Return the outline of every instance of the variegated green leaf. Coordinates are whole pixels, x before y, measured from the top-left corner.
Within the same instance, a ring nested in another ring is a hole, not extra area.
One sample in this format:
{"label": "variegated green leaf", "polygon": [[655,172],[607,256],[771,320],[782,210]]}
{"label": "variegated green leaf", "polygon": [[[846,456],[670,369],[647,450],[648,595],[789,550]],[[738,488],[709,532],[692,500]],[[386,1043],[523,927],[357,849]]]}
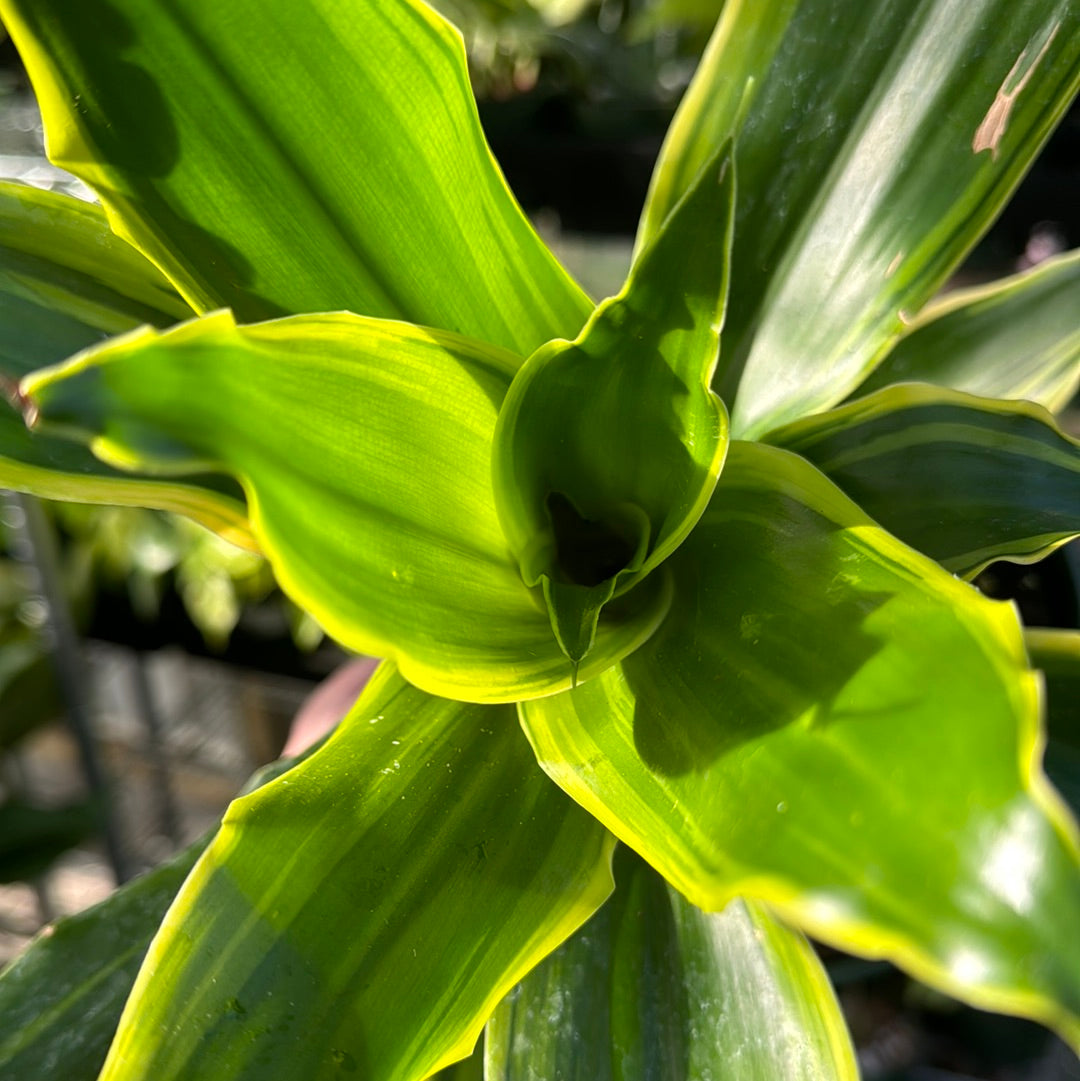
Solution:
{"label": "variegated green leaf", "polygon": [[642,228],[646,236],[657,227],[704,159],[735,131],[739,187],[725,352],[716,387],[732,408],[732,432],[739,438],[755,438],[782,424],[840,401],[865,378],[996,215],[1080,86],[1080,10],[1068,0],[931,0],[837,4],[832,0],[795,0],[771,5],[735,0],[726,4],[708,52],[675,120],[657,168]]}
{"label": "variegated green leaf", "polygon": [[95,907],[49,927],[0,978],[0,1009],[5,1020],[0,1040],[0,1080],[5,1081],[32,1081],[53,1077],[71,1081],[96,1081],[122,1010],[152,935],[206,842],[201,842],[160,868],[140,878]]}
{"label": "variegated green leaf", "polygon": [[114,228],[148,255],[200,313],[228,305],[243,322],[293,313],[344,309],[454,330],[527,354],[554,335],[576,335],[592,306],[545,249],[515,203],[485,143],[471,94],[460,35],[427,6],[413,0],[358,0],[347,7],[333,0],[268,5],[259,0],[231,0],[227,5],[181,0],[163,6],[136,0],[2,0],[0,12],[22,55],[42,108],[50,158],[88,183],[102,199]]}
{"label": "variegated green leaf", "polygon": [[[0,1040],[0,1081],[36,1081],[60,1077],[65,1081],[96,1081],[146,950],[170,904],[208,841],[206,837],[147,874],[127,884],[91,909],[49,925],[17,960],[0,974],[0,1017],[5,1018]],[[300,759],[277,761],[257,772],[244,788],[250,792],[291,769]]]}
{"label": "variegated green leaf", "polygon": [[991,284],[955,292],[926,308],[883,361],[857,391],[860,396],[895,382],[919,381],[932,383],[983,396],[1030,400],[1056,412],[1067,405],[1080,384],[1080,251],[1051,259],[1026,272]]}
{"label": "variegated green leaf", "polygon": [[763,905],[734,900],[719,915],[701,912],[624,848],[616,855],[616,894],[587,925],[541,964],[499,1006],[486,1031],[487,1081],[751,1081],[855,1081],[859,1074],[844,1022],[824,969],[804,937],[784,927]]}
{"label": "variegated green leaf", "polygon": [[326,1080],[350,1074],[387,1081],[417,1081],[470,1052],[497,1001],[534,965],[586,920],[610,893],[610,836],[540,773],[509,707],[464,705],[426,695],[384,665],[359,702],[322,749],[279,780],[234,803],[215,839],[181,890],[150,950],[124,1014],[100,1081],[237,1078]]}
{"label": "variegated green leaf", "polygon": [[995,559],[1033,562],[1080,533],[1080,444],[1060,431],[1044,408],[1025,402],[1002,402],[920,384],[903,384],[776,430],[768,439],[811,460],[871,516],[896,536],[933,558],[954,573],[970,578]]}
{"label": "variegated green leaf", "polygon": [[[191,310],[145,258],[111,233],[100,208],[70,197],[13,184],[0,184],[0,383],[13,398],[16,380],[32,370],[58,361],[109,336],[148,323],[163,327],[191,316]],[[83,446],[29,432],[18,410],[0,395],[0,486],[50,498],[156,507],[187,514],[236,543],[253,546],[242,500],[222,478],[195,478],[166,486],[147,476],[132,476],[101,463]]]}
{"label": "variegated green leaf", "polygon": [[191,309],[146,258],[111,232],[101,208],[75,198],[13,183],[0,183],[0,294],[6,334],[0,346],[0,365],[6,375],[19,375],[77,352],[92,340],[100,340],[146,323],[164,327],[191,317]]}
{"label": "variegated green leaf", "polygon": [[764,445],[734,443],[710,507],[687,542],[670,559],[677,590],[669,617],[646,645],[611,670],[570,692],[518,707],[539,760],[547,773],[698,905],[716,909],[738,894],[760,898],[820,938],[861,954],[890,957],[922,979],[981,1006],[1036,1017],[1080,1045],[1080,885],[1076,827],[1039,771],[1039,695],[1012,608],[985,598],[882,530],[804,459]]}

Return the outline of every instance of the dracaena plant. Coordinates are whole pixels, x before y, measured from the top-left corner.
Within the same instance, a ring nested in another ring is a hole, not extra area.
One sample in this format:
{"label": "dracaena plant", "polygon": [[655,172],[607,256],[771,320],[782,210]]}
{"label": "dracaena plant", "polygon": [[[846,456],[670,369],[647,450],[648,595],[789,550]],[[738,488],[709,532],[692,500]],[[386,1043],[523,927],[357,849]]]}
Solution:
{"label": "dracaena plant", "polygon": [[[976,1005],[1033,1017],[1080,1044],[1080,880],[1076,823],[1042,773],[1042,695],[1014,608],[982,597],[967,581],[992,559],[1035,560],[1080,530],[1080,457],[1053,419],[1078,383],[1078,257],[926,307],[995,215],[1080,86],[1080,14],[1070,0],[729,0],[658,160],[624,289],[594,306],[534,234],[484,146],[458,35],[417,0],[1,1],[43,109],[51,157],[91,185],[105,210],[10,186],[3,194],[5,365],[16,407],[3,426],[4,483],[50,496],[169,507],[267,555],[283,588],[346,646],[387,659],[359,702],[318,752],[232,805],[209,846],[41,941],[8,973],[0,1060],[23,1079],[69,1055],[63,1076],[94,1075],[145,943],[160,918],[103,1067],[102,1078],[422,1078],[470,1054],[486,1023],[485,1060],[462,1067],[502,1078],[852,1077],[855,1060],[827,980],[801,932],[862,955],[888,957],[918,978]],[[1038,645],[1072,672],[1075,641],[1043,634]]]}

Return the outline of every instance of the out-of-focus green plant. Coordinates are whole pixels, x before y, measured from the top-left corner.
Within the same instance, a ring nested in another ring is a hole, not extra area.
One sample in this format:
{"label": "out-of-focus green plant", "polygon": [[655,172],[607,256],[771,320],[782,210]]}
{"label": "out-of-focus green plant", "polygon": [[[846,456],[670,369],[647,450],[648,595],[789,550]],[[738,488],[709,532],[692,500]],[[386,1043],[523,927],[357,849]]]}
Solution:
{"label": "out-of-focus green plant", "polygon": [[638,0],[439,0],[433,6],[461,30],[467,50],[472,87],[479,101],[502,100],[535,91],[542,97],[559,94],[569,106],[595,113],[588,126],[603,126],[612,107],[671,110],[685,87],[719,8],[714,1],[708,27],[705,6],[684,8]]}
{"label": "out-of-focus green plant", "polygon": [[[1077,386],[1079,255],[936,308],[924,306],[1003,204],[1080,86],[1080,14],[1066,0],[728,1],[657,163],[628,280],[617,296],[592,305],[533,233],[485,149],[456,32],[414,0],[256,2],[1,0],[44,110],[51,156],[95,188],[108,215],[43,193],[6,189],[0,211],[10,396],[33,430],[2,422],[3,483],[58,497],[176,509],[268,557],[283,588],[347,646],[389,658],[335,735],[312,758],[234,804],[161,922],[122,1015],[101,1078],[422,1078],[468,1055],[487,1024],[484,1055],[459,1069],[501,1078],[853,1077],[855,1060],[825,974],[797,927],[852,952],[890,958],[925,982],[980,1006],[1033,1017],[1080,1045],[1080,871],[1076,823],[1041,771],[1043,697],[1015,611],[966,584],[990,559],[1036,560],[1080,531],[1080,453],[1051,415]],[[46,984],[64,968],[64,942],[41,941],[0,995],[42,996],[40,1017],[0,1038],[0,1064],[23,1079],[56,1070],[57,1036],[77,1030],[88,978],[59,999]],[[101,971],[129,972],[123,963],[103,944]],[[117,1010],[127,975],[96,1005]],[[66,364],[30,371],[88,345]]]}
{"label": "out-of-focus green plant", "polygon": [[274,589],[273,575],[265,561],[256,553],[236,547],[186,519],[158,512],[127,507],[98,507],[57,503],[54,512],[69,540],[66,550],[67,582],[77,606],[84,611],[94,604],[95,593],[103,583],[122,583],[138,616],[150,621],[159,614],[165,589],[175,587],[191,619],[211,647],[224,648],[239,619],[243,606],[264,600]]}

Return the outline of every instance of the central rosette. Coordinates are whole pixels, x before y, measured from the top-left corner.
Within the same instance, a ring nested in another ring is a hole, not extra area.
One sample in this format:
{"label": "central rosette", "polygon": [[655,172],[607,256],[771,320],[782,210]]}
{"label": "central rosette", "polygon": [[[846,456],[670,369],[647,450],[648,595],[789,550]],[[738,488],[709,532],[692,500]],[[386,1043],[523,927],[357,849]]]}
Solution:
{"label": "central rosette", "polygon": [[[726,152],[711,160],[648,246],[637,256],[621,293],[600,304],[576,340],[547,342],[524,363],[506,396],[496,430],[493,463],[494,487],[499,518],[528,587],[541,589],[559,646],[576,668],[592,648],[599,619],[632,619],[664,600],[663,574],[651,575],[688,535],[712,496],[728,446],[727,414],[709,384],[716,364],[725,298],[734,183]],[[701,222],[717,223],[713,229],[701,229]]]}

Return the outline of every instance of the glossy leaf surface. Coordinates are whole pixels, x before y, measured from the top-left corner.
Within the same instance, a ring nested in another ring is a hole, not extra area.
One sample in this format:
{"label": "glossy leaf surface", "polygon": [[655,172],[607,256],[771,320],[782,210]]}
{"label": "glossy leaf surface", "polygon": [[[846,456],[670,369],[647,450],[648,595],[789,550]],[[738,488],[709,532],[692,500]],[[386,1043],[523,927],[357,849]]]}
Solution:
{"label": "glossy leaf surface", "polygon": [[1076,314],[1080,309],[1080,251],[1048,260],[1028,272],[985,286],[954,292],[925,309],[880,365],[858,390],[859,396],[896,382],[918,381],[933,383],[983,396],[1030,400],[1056,412],[1068,404],[1080,383],[1080,328]]}
{"label": "glossy leaf surface", "polygon": [[296,1078],[377,1077],[385,1081],[418,1080],[469,1052],[498,1001],[530,968],[589,917],[610,892],[610,836],[541,774],[508,706],[473,706],[436,699],[407,684],[386,665],[322,750],[278,781],[233,804],[216,838],[188,880],[154,940],[103,1071],[102,1081],[136,1078]]}
{"label": "glossy leaf surface", "polygon": [[624,848],[616,855],[616,894],[587,925],[542,963],[501,1003],[486,1031],[487,1081],[645,1081],[795,1081],[857,1079],[858,1073],[844,1022],[823,968],[805,938],[781,925],[762,905],[734,900],[718,915],[697,909]]}
{"label": "glossy leaf surface", "polygon": [[935,559],[952,572],[969,579],[994,559],[1033,562],[1080,532],[1080,444],[1062,433],[1044,408],[1024,402],[1001,402],[920,384],[904,384],[774,431],[768,439],[812,461],[877,521],[897,537]]}
{"label": "glossy leaf surface", "polygon": [[[554,627],[568,656],[577,663],[589,652],[601,606],[658,565],[682,541],[708,503],[727,447],[727,412],[708,386],[717,357],[726,293],[734,178],[727,152],[712,158],[649,248],[636,261],[621,293],[599,305],[575,342],[553,341],[532,355],[515,378],[499,417],[493,462],[495,493],[500,520],[527,585],[543,585]],[[584,606],[589,614],[579,628],[578,613]]]}
{"label": "glossy leaf surface", "polygon": [[[163,327],[191,316],[191,310],[146,259],[110,232],[101,209],[76,199],[13,184],[0,184],[0,381],[10,392],[18,379],[30,371],[61,360],[110,336],[147,323]],[[87,449],[71,442],[31,433],[5,397],[0,397],[0,486],[53,498],[154,507],[184,513],[239,544],[253,545],[242,500],[202,477],[183,484],[163,485],[145,476],[135,477],[100,463]]]}
{"label": "glossy leaf surface", "polygon": [[543,246],[511,197],[484,141],[469,86],[460,35],[422,3],[363,0],[344,6],[332,0],[268,6],[260,0],[208,5],[197,0],[148,5],[140,0],[3,0],[0,10],[29,71],[44,117],[50,158],[88,183],[101,198],[118,233],[142,248],[200,313],[228,305],[244,323],[294,313],[344,309],[449,329],[528,354],[550,336],[576,334],[592,307]]}
{"label": "glossy leaf surface", "polygon": [[791,454],[761,445],[734,443],[712,503],[688,541],[669,561],[677,583],[671,614],[651,641],[614,669],[566,694],[521,705],[520,714],[543,768],[562,786],[697,904],[716,909],[738,894],[764,899],[816,936],[859,954],[890,957],[926,981],[983,1006],[1033,1016],[1080,1040],[1080,884],[1075,827],[1038,771],[1039,705],[1037,678],[1027,670],[1018,621],[1008,605],[989,601],[880,529],[809,464]]}
{"label": "glossy leaf surface", "polygon": [[701,162],[736,130],[739,189],[724,362],[715,385],[732,407],[732,431],[737,438],[754,438],[783,423],[837,403],[859,384],[992,220],[1080,86],[1080,14],[1070,0],[926,0],[912,5],[886,1],[839,5],[830,0],[803,0],[768,7],[749,2],[726,4],[708,54],[668,135],[646,212],[646,229],[659,222]]}
{"label": "glossy leaf surface", "polygon": [[[495,418],[515,364],[512,355],[444,333],[343,314],[300,317],[240,328],[223,312],[164,334],[142,331],[25,383],[43,422],[89,434],[95,451],[115,465],[169,469],[224,468],[239,478],[248,492],[254,531],[283,588],[342,642],[358,652],[397,658],[407,678],[433,693],[470,700],[512,700],[570,686],[572,667],[558,646],[541,600],[524,587],[495,515],[490,462]],[[659,583],[626,599],[634,605],[605,619],[585,672],[601,668],[648,635],[668,600]]]}

